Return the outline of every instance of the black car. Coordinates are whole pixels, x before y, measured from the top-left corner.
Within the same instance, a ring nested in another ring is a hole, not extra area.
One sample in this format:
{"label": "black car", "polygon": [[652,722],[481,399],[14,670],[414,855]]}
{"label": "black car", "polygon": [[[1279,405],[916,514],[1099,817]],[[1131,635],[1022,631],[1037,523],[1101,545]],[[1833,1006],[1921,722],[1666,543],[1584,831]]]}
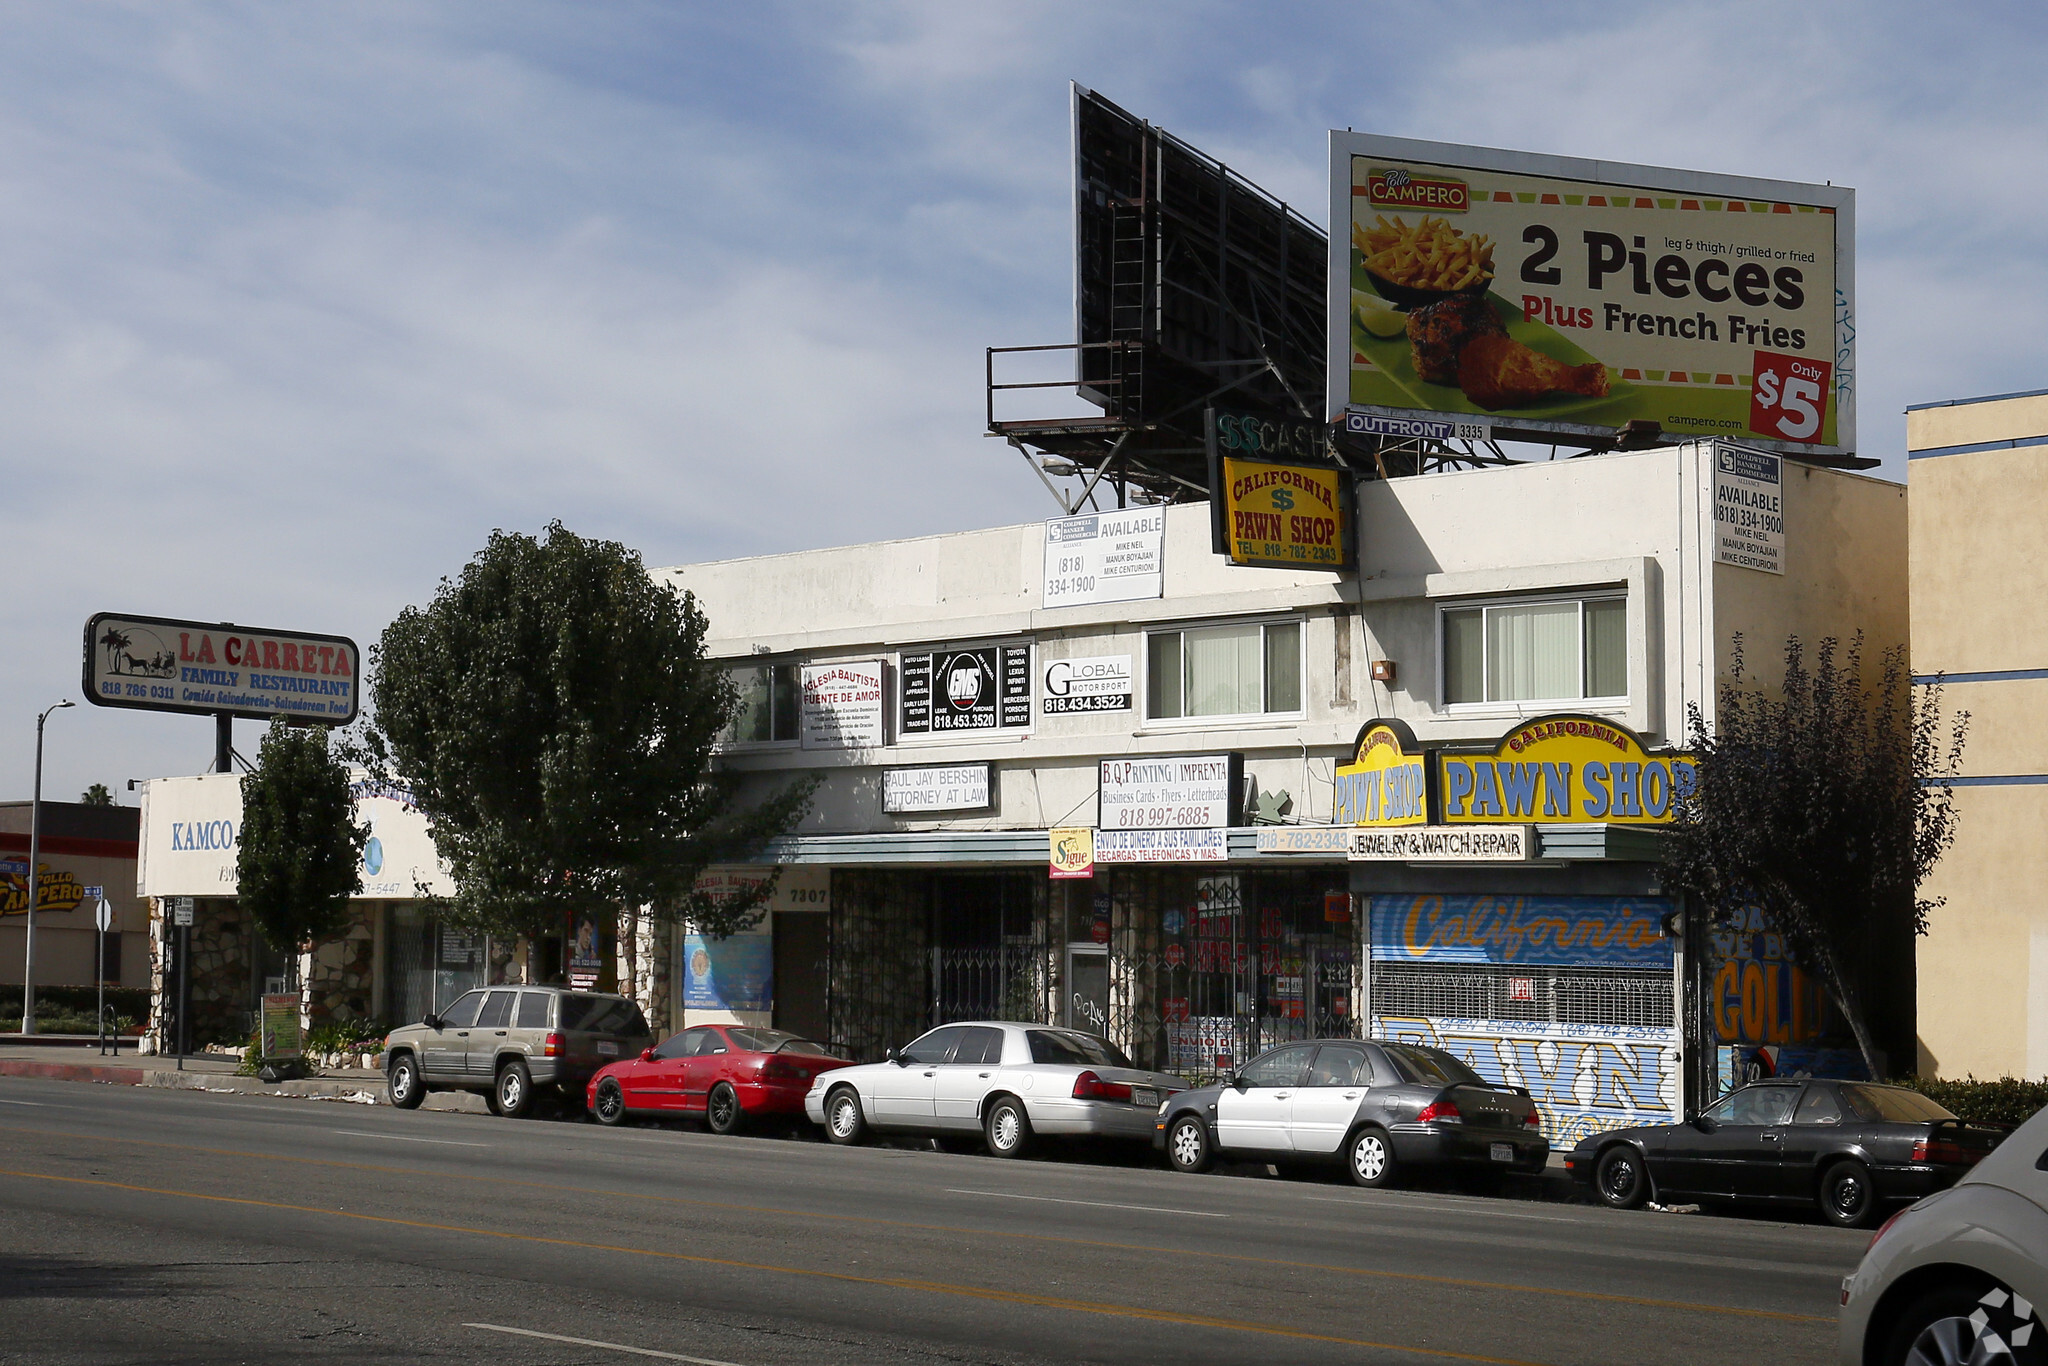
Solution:
{"label": "black car", "polygon": [[1526,1090],[1491,1085],[1450,1054],[1434,1047],[1330,1038],[1291,1043],[1269,1050],[1217,1084],[1174,1094],[1161,1106],[1154,1141],[1174,1170],[1202,1172],[1218,1157],[1243,1157],[1283,1163],[1343,1163],[1357,1185],[1387,1186],[1408,1166],[1461,1164],[1488,1172],[1536,1172],[1547,1164],[1549,1148],[1536,1107]]}
{"label": "black car", "polygon": [[1967,1124],[1919,1092],[1896,1086],[1851,1081],[1771,1079],[1738,1088],[1687,1122],[1610,1130],[1586,1136],[1565,1160],[1568,1170],[1613,1208],[1633,1208],[1651,1200],[1745,1201],[1785,1206],[1812,1205],[1830,1222],[1846,1228],[1869,1225],[1884,1205],[1913,1200],[1951,1186],[2001,1140],[2004,1126]]}

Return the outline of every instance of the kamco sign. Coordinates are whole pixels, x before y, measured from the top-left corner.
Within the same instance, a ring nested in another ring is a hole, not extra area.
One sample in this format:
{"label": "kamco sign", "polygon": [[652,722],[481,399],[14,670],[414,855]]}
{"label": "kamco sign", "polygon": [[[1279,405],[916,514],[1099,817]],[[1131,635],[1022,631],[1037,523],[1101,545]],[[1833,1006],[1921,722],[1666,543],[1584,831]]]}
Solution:
{"label": "kamco sign", "polygon": [[1648,752],[1634,732],[1601,718],[1568,714],[1536,718],[1513,729],[1489,752],[1438,751],[1437,760],[1443,819],[1446,823],[1523,822],[1658,824],[1671,821],[1674,799],[1692,791],[1696,770],[1692,756],[1673,752]]}
{"label": "kamco sign", "polygon": [[87,700],[99,705],[264,719],[279,717],[340,726],[353,720],[359,711],[359,653],[355,642],[344,637],[280,632],[222,624],[100,613],[86,622],[82,687]]}

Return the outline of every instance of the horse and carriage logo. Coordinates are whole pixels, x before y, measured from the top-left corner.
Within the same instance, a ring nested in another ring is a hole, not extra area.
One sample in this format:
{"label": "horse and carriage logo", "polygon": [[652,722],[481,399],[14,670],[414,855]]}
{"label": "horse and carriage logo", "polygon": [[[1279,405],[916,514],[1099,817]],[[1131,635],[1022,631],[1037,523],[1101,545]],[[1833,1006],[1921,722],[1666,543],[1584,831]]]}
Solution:
{"label": "horse and carriage logo", "polygon": [[103,673],[108,676],[166,679],[175,678],[179,672],[177,652],[163,635],[148,626],[110,623],[94,643],[104,656]]}

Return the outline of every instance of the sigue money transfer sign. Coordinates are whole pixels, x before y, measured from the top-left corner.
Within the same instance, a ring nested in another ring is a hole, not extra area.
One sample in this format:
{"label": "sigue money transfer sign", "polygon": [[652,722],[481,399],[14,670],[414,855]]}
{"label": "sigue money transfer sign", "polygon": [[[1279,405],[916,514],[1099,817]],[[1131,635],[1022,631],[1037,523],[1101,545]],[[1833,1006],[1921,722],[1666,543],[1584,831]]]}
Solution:
{"label": "sigue money transfer sign", "polygon": [[1331,413],[1483,415],[1497,434],[1599,442],[1633,422],[1653,424],[1670,438],[1728,436],[1801,454],[1841,454],[1854,450],[1853,190],[1333,132],[1329,351]]}

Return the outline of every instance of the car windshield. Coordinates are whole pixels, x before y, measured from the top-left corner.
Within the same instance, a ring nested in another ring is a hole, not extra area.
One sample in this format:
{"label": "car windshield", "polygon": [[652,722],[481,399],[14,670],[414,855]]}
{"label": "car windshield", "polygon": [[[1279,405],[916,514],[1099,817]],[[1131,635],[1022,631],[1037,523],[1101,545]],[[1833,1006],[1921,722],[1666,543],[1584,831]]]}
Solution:
{"label": "car windshield", "polygon": [[1443,1050],[1415,1045],[1383,1045],[1383,1050],[1406,1082],[1438,1085],[1487,1084],[1470,1067]]}
{"label": "car windshield", "polygon": [[796,1053],[830,1057],[834,1055],[821,1044],[784,1031],[754,1028],[728,1027],[726,1031],[729,1038],[741,1048],[764,1053]]}
{"label": "car windshield", "polygon": [[1074,1031],[1031,1030],[1028,1034],[1032,1062],[1043,1064],[1086,1065],[1130,1068],[1135,1065],[1113,1045],[1097,1037]]}
{"label": "car windshield", "polygon": [[1845,1084],[1838,1089],[1856,1116],[1867,1122],[1898,1122],[1909,1123],[1953,1120],[1958,1118],[1936,1102],[1917,1092],[1898,1087],[1854,1084]]}
{"label": "car windshield", "polygon": [[566,1032],[583,1032],[625,1035],[645,1035],[649,1033],[644,1017],[636,1003],[618,997],[566,994],[561,998],[560,1029]]}

